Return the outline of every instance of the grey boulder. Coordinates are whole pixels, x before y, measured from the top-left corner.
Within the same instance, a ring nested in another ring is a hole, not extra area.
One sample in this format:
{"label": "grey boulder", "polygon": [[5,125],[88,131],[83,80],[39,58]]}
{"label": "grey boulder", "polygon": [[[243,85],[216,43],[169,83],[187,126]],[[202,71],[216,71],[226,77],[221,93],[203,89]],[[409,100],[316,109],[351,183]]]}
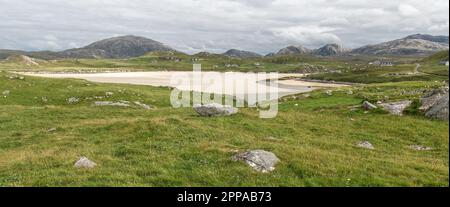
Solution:
{"label": "grey boulder", "polygon": [[443,120],[449,120],[449,95],[447,94],[441,98],[427,111],[425,115],[430,118],[438,119]]}
{"label": "grey boulder", "polygon": [[227,116],[235,114],[239,111],[238,110],[237,108],[225,105],[223,105],[215,103],[210,103],[212,104],[207,104],[203,105],[197,104],[193,106],[193,108],[199,115],[207,117],[216,116]]}
{"label": "grey boulder", "polygon": [[421,100],[421,106],[419,109],[423,111],[426,111],[430,109],[437,101],[447,94],[448,96],[449,89],[448,87],[444,87],[442,88],[436,89],[425,95]]}
{"label": "grey boulder", "polygon": [[437,89],[426,95],[421,99],[421,106],[419,109],[425,112],[425,116],[436,119],[445,120],[449,120],[449,95],[448,90],[449,92],[448,86],[443,88]]}
{"label": "grey boulder", "polygon": [[255,170],[259,172],[266,173],[274,170],[276,165],[279,161],[278,157],[274,154],[272,152],[268,152],[263,150],[252,150],[254,151],[250,151],[238,154],[233,157],[233,160],[237,161],[242,160],[244,161],[251,167]]}
{"label": "grey boulder", "polygon": [[405,101],[393,102],[388,103],[384,103],[380,104],[381,107],[390,113],[394,115],[402,116],[405,109],[411,105],[412,101],[406,100]]}

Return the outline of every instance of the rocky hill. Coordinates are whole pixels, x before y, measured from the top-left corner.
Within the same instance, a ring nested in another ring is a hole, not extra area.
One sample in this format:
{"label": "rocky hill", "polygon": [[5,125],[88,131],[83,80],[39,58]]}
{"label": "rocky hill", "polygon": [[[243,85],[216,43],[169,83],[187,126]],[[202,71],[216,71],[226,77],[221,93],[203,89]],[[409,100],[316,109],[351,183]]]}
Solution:
{"label": "rocky hill", "polygon": [[324,46],[315,50],[312,52],[314,55],[325,56],[331,56],[343,54],[344,53],[349,51],[345,49],[341,46],[337,44],[328,44]]}
{"label": "rocky hill", "polygon": [[34,58],[29,57],[25,55],[21,55],[17,54],[16,55],[12,55],[3,60],[2,62],[20,64],[20,65],[29,66],[37,66],[41,64],[41,63],[45,63],[46,61]]}
{"label": "rocky hill", "polygon": [[369,45],[365,46],[352,50],[351,54],[376,55],[422,55],[429,54],[440,51],[449,49],[448,36],[436,36],[416,34],[417,35],[411,35],[404,38],[382,43],[373,45]]}
{"label": "rocky hill", "polygon": [[35,58],[48,60],[52,59],[69,58],[125,58],[141,56],[149,52],[158,51],[175,51],[175,50],[159,42],[147,38],[129,35],[127,36],[115,37],[102,40],[93,43],[85,47],[70,49],[58,52],[48,51],[29,52],[16,50],[0,50],[0,59],[5,59],[10,56],[15,55],[23,55]]}
{"label": "rocky hill", "polygon": [[272,53],[266,56],[271,56],[288,55],[306,54],[310,54],[311,52],[311,50],[300,45],[298,46],[289,46],[285,48],[281,49],[276,53]]}
{"label": "rocky hill", "polygon": [[222,54],[229,57],[242,58],[251,58],[262,57],[261,55],[253,52],[240,50],[235,49],[231,49],[226,52]]}
{"label": "rocky hill", "polygon": [[129,35],[127,36],[115,37],[95,42],[85,47],[74,49],[66,50],[59,53],[62,57],[79,58],[125,58],[142,56],[146,53],[156,51],[175,51],[175,50],[159,42],[149,39],[142,37]]}

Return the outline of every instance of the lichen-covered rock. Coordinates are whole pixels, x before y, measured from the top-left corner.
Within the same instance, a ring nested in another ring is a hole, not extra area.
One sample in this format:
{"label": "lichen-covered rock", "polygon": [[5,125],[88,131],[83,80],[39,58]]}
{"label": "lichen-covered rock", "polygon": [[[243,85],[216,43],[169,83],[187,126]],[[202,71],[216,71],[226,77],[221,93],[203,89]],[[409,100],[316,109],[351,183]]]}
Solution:
{"label": "lichen-covered rock", "polygon": [[194,109],[199,115],[208,117],[215,116],[228,116],[234,114],[235,114],[239,111],[238,110],[237,108],[225,105],[223,105],[215,103],[210,103],[212,104],[208,104],[202,105],[198,104],[194,105]]}
{"label": "lichen-covered rock", "polygon": [[378,109],[376,108],[378,107],[373,104],[367,101],[364,101],[362,105],[363,108],[367,110]]}
{"label": "lichen-covered rock", "polygon": [[379,105],[383,107],[383,109],[384,109],[390,113],[394,115],[397,115],[402,116],[405,109],[411,105],[412,101],[406,100],[405,101],[393,102],[387,103],[383,103]]}
{"label": "lichen-covered rock", "polygon": [[80,158],[74,165],[74,167],[79,168],[94,168],[97,164],[90,160],[86,157],[85,158],[84,156]]}
{"label": "lichen-covered rock", "polygon": [[251,151],[245,152],[234,156],[232,159],[236,161],[241,160],[245,161],[247,164],[255,170],[260,172],[265,173],[272,171],[275,169],[275,165],[279,162],[279,160],[277,156],[271,152],[266,151],[262,150],[255,150]]}

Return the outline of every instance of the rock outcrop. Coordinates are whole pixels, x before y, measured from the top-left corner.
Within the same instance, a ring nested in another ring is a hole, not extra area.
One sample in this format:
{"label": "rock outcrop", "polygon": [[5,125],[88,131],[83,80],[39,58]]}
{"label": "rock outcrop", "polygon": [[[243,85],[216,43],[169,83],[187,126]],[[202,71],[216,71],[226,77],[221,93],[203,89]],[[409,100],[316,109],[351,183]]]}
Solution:
{"label": "rock outcrop", "polygon": [[448,86],[443,88],[437,89],[424,96],[421,101],[422,105],[419,109],[425,112],[425,116],[436,119],[445,120],[449,120],[449,90]]}
{"label": "rock outcrop", "polygon": [[225,105],[223,105],[215,103],[211,103],[211,104],[200,105],[198,104],[193,107],[194,109],[199,115],[207,117],[218,116],[228,116],[234,114],[235,114],[239,111],[238,110],[237,108]]}
{"label": "rock outcrop", "polygon": [[381,107],[390,113],[394,115],[402,116],[403,115],[403,111],[411,105],[412,101],[406,100],[405,101],[391,102],[387,103],[383,103],[379,104]]}

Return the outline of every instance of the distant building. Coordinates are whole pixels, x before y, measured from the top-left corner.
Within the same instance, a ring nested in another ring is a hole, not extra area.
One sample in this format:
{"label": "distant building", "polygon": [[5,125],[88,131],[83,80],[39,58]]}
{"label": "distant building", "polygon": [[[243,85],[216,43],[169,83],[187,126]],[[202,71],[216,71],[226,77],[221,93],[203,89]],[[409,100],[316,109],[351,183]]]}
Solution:
{"label": "distant building", "polygon": [[394,65],[392,61],[381,61],[380,67],[381,66],[393,66]]}
{"label": "distant building", "polygon": [[392,66],[394,65],[392,61],[388,60],[375,60],[377,61],[370,62],[369,65],[382,66],[382,67],[387,66]]}

